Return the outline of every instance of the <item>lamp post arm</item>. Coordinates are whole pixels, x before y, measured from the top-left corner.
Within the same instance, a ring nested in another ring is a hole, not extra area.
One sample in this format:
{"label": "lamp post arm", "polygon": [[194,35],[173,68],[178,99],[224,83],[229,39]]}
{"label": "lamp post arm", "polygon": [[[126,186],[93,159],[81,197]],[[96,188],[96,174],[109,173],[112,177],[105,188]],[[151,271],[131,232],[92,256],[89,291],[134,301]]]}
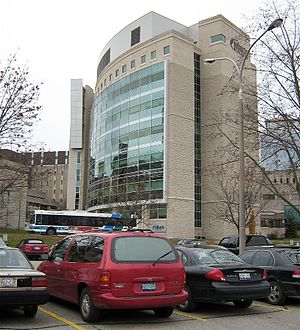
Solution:
{"label": "lamp post arm", "polygon": [[238,72],[239,72],[239,78],[241,84],[242,82],[242,76],[245,64],[246,61],[251,50],[258,41],[270,30],[265,30],[252,44],[248,49],[245,55],[244,54],[243,60],[241,64],[240,68]]}

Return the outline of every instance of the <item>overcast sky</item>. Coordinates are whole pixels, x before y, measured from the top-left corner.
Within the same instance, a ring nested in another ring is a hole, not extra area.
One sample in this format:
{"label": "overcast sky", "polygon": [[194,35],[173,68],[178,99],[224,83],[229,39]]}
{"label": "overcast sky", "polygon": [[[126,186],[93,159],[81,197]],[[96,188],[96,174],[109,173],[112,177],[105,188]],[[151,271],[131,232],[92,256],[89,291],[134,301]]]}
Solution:
{"label": "overcast sky", "polygon": [[89,85],[94,89],[96,78],[97,62],[101,51],[109,40],[117,33],[127,25],[150,11],[154,11],[187,26],[193,25],[200,20],[219,14],[223,15],[241,28],[246,25],[246,16],[252,16],[262,2],[261,0],[210,0],[206,1],[196,0],[175,1],[165,0],[138,1],[132,0],[0,0],[0,64],[4,64],[9,55],[18,51],[19,62],[28,64],[31,79],[37,82],[42,81],[43,85],[41,91],[40,104],[44,107],[41,116],[41,120],[35,129],[34,142],[44,142],[46,151],[63,150],[69,149],[70,101],[70,80],[74,78],[82,78],[84,85]]}

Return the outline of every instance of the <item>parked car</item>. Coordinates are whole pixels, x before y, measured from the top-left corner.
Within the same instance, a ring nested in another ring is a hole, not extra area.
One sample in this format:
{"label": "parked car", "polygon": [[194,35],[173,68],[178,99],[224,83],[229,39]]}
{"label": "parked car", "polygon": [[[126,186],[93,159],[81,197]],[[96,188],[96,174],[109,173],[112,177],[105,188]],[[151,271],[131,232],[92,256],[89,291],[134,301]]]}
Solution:
{"label": "parked car", "polygon": [[11,309],[22,308],[26,317],[34,317],[37,312],[38,306],[47,302],[49,298],[47,291],[47,280],[46,275],[41,272],[36,271],[24,254],[18,248],[0,247],[0,306],[1,310],[7,308]]}
{"label": "parked car", "polygon": [[201,239],[192,238],[188,239],[182,239],[179,241],[178,241],[177,245],[189,247],[195,247],[199,246],[204,245],[206,244],[204,239]]}
{"label": "parked car", "polygon": [[30,259],[38,259],[42,257],[44,255],[48,255],[48,246],[40,239],[24,239],[20,241],[16,247],[23,251],[27,256]]}
{"label": "parked car", "polygon": [[233,302],[236,307],[243,308],[249,307],[254,299],[264,298],[268,296],[270,292],[270,286],[266,279],[267,275],[263,269],[247,264],[237,256],[223,247],[207,245],[195,248],[182,247],[178,246],[176,247],[180,254],[186,271],[186,290],[188,293],[188,297],[186,301],[178,305],[179,310],[188,312],[193,311],[196,307],[198,302]]}
{"label": "parked car", "polygon": [[259,248],[245,251],[240,255],[241,259],[250,264],[261,267],[267,270],[268,274],[268,279],[271,286],[271,291],[266,300],[271,304],[276,305],[280,305],[285,303],[287,297],[293,297],[300,296],[300,250],[287,248],[279,248],[257,249]]}
{"label": "parked car", "polygon": [[185,275],[184,268],[177,252],[172,243],[167,239],[155,233],[139,231],[113,232],[98,232],[94,231],[68,236],[52,248],[48,260],[43,262],[37,268],[47,274],[49,291],[50,295],[75,303],[79,304],[81,316],[84,321],[91,322],[98,320],[102,311],[110,309],[152,309],[158,317],[167,317],[171,315],[175,306],[186,301],[187,293],[184,289]]}
{"label": "parked car", "polygon": [[[246,235],[245,240],[245,245],[247,250],[250,247],[257,246],[274,247],[274,246],[273,242],[263,235]],[[229,235],[231,236],[226,236],[222,238],[218,244],[225,247],[230,251],[236,254],[237,256],[239,253],[239,236],[237,235]]]}

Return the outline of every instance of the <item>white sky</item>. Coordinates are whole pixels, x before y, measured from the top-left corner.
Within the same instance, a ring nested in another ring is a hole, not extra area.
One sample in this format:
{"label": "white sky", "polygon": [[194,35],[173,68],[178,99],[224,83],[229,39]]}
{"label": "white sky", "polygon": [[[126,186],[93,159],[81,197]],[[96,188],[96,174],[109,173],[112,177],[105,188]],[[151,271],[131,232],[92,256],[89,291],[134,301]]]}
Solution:
{"label": "white sky", "polygon": [[261,4],[263,0],[187,0],[181,1],[159,0],[144,1],[128,0],[0,0],[0,62],[4,64],[10,53],[15,53],[18,49],[18,58],[19,62],[28,64],[31,80],[44,82],[41,91],[40,103],[43,107],[41,115],[41,120],[35,129],[34,142],[44,142],[46,151],[53,150],[69,150],[70,100],[70,80],[76,78],[82,78],[84,85],[89,85],[94,89],[96,78],[97,62],[101,51],[109,40],[125,26],[150,11],[154,11],[187,26],[193,25],[200,20],[219,14],[223,15],[241,28],[246,25],[245,16],[252,16]]}

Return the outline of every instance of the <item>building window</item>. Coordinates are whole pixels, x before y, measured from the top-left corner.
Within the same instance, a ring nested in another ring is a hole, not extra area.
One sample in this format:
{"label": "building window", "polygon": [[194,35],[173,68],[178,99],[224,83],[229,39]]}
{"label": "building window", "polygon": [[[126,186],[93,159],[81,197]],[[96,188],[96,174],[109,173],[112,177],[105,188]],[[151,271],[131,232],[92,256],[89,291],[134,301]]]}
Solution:
{"label": "building window", "polygon": [[131,31],[131,46],[133,46],[138,43],[140,42],[140,27],[137,28]]}
{"label": "building window", "polygon": [[273,194],[263,194],[263,200],[275,200],[275,195]]}
{"label": "building window", "polygon": [[126,73],[127,71],[127,67],[128,66],[124,65],[122,67],[122,74]]}
{"label": "building window", "polygon": [[136,65],[135,60],[132,60],[131,63],[131,69],[134,69]]}
{"label": "building window", "polygon": [[226,37],[222,34],[218,34],[210,37],[210,41],[211,45],[213,43],[221,42],[226,43]]}
{"label": "building window", "polygon": [[112,80],[112,74],[110,74],[109,77],[109,82],[113,81]]}
{"label": "building window", "polygon": [[118,68],[115,72],[115,77],[118,77],[119,75],[119,70]]}
{"label": "building window", "polygon": [[169,44],[167,47],[166,45],[163,49],[163,54],[165,55],[169,55],[170,53],[170,49]]}
{"label": "building window", "polygon": [[167,218],[167,206],[165,205],[160,204],[156,204],[154,205],[150,205],[150,218],[153,219],[163,219]]}
{"label": "building window", "polygon": [[151,52],[151,60],[155,60],[157,55],[156,54],[156,50],[155,50]]}
{"label": "building window", "polygon": [[146,55],[142,55],[141,58],[141,64],[145,64],[146,62]]}
{"label": "building window", "polygon": [[195,227],[201,227],[201,156],[200,158],[201,152],[200,142],[201,140],[200,134],[201,120],[201,111],[200,104],[201,106],[200,89],[200,55],[194,52],[194,118],[195,122],[194,131],[194,169],[195,173],[194,176],[195,180],[194,184],[195,194],[194,217],[194,221]]}

